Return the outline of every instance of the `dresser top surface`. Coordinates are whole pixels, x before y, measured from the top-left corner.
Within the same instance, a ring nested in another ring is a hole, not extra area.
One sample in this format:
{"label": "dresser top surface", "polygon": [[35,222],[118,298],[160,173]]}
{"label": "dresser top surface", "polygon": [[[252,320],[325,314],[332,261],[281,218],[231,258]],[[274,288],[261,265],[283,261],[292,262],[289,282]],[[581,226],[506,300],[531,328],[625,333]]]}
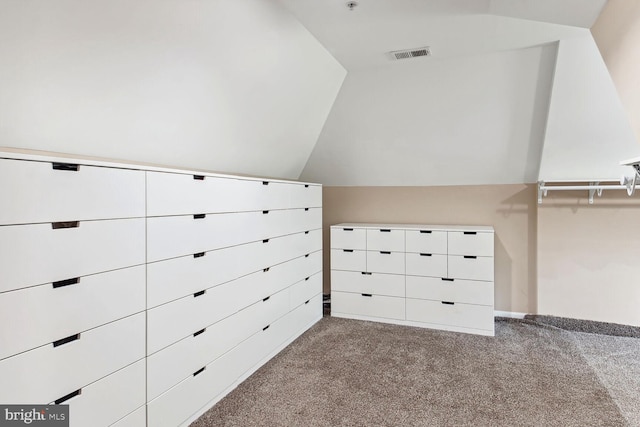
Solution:
{"label": "dresser top surface", "polygon": [[469,231],[494,233],[494,229],[492,226],[472,225],[445,225],[423,224],[406,224],[372,223],[339,223],[331,226],[331,228],[348,228],[371,229],[391,229],[414,230],[424,230],[447,231]]}

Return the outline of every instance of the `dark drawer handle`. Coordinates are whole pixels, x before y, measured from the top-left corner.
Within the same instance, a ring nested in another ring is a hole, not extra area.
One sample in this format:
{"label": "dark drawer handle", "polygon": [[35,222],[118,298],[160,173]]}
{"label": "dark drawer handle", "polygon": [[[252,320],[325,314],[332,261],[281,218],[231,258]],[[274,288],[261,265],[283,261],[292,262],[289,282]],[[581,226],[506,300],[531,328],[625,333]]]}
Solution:
{"label": "dark drawer handle", "polygon": [[196,180],[204,180],[205,178],[205,176],[203,175],[193,175],[193,179]]}
{"label": "dark drawer handle", "polygon": [[80,339],[80,334],[78,333],[62,339],[53,342],[53,348],[63,345]]}
{"label": "dark drawer handle", "polygon": [[199,252],[201,253],[197,253],[193,254],[194,259],[195,258],[199,258],[204,256],[207,254],[204,252]]}
{"label": "dark drawer handle", "polygon": [[478,233],[476,232],[466,231],[462,233],[465,235],[475,235]]}
{"label": "dark drawer handle", "polygon": [[58,405],[63,403],[64,402],[69,400],[74,397],[81,395],[81,390],[83,389],[79,389],[62,397],[54,401],[55,404]]}
{"label": "dark drawer handle", "polygon": [[206,214],[194,214],[193,217],[193,219],[204,219],[206,216]]}
{"label": "dark drawer handle", "polygon": [[433,232],[430,230],[420,230],[420,233],[423,234],[430,234]]}
{"label": "dark drawer handle", "polygon": [[262,243],[263,242],[264,243],[268,243],[269,241],[269,239],[263,239]]}
{"label": "dark drawer handle", "polygon": [[306,258],[308,258],[310,254],[306,254],[305,257]]}
{"label": "dark drawer handle", "polygon": [[309,211],[309,208],[304,208],[305,211]]}
{"label": "dark drawer handle", "polygon": [[452,305],[456,304],[454,302],[442,301],[441,303],[445,305]]}
{"label": "dark drawer handle", "polygon": [[206,292],[206,290],[202,290],[202,291],[197,292],[193,294],[194,298],[197,297],[204,295]]}
{"label": "dark drawer handle", "polygon": [[392,253],[389,251],[380,251],[380,254],[390,255]]}
{"label": "dark drawer handle", "polygon": [[269,185],[269,182],[267,181],[262,181],[262,184],[265,185]]}
{"label": "dark drawer handle", "polygon": [[261,301],[265,302],[269,300],[270,298],[270,296],[263,298],[263,300]]}
{"label": "dark drawer handle", "polygon": [[310,186],[307,184],[305,184],[304,187],[307,188]]}
{"label": "dark drawer handle", "polygon": [[391,230],[389,229],[380,229],[380,232],[391,232]]}
{"label": "dark drawer handle", "polygon": [[262,213],[264,214],[268,214],[269,212],[269,210],[263,210]]}
{"label": "dark drawer handle", "polygon": [[193,337],[195,337],[205,332],[206,330],[206,328],[204,328],[198,331],[193,334]]}
{"label": "dark drawer handle", "polygon": [[307,281],[311,278],[309,277],[307,277],[306,276],[305,281]]}
{"label": "dark drawer handle", "polygon": [[455,280],[452,278],[441,278],[442,281],[447,281],[452,282]]}
{"label": "dark drawer handle", "polygon": [[71,285],[77,284],[80,282],[80,278],[72,278],[70,279],[69,279],[53,282],[52,285],[54,289]]}
{"label": "dark drawer handle", "polygon": [[372,273],[370,272],[361,272],[362,275],[372,275]]}
{"label": "dark drawer handle", "polygon": [[351,253],[355,251],[351,249],[343,249],[343,252]]}
{"label": "dark drawer handle", "polygon": [[59,229],[78,228],[80,224],[80,222],[78,221],[66,221],[64,222],[53,222],[52,225],[52,229]]}
{"label": "dark drawer handle", "polygon": [[343,228],[343,231],[354,231],[354,229],[352,228]]}
{"label": "dark drawer handle", "polygon": [[477,256],[464,256],[465,259],[477,259]]}
{"label": "dark drawer handle", "polygon": [[58,162],[54,162],[53,161],[52,166],[54,170],[67,171],[77,171],[79,170],[79,166],[78,164],[66,163]]}
{"label": "dark drawer handle", "polygon": [[360,294],[364,297],[372,297],[372,294],[364,293]]}
{"label": "dark drawer handle", "polygon": [[305,235],[309,234],[309,231],[305,231],[304,233]]}
{"label": "dark drawer handle", "polygon": [[418,255],[423,256],[430,257],[433,255],[429,253],[421,253]]}
{"label": "dark drawer handle", "polygon": [[271,326],[269,325],[268,325],[264,327],[263,326],[262,330],[265,331]]}
{"label": "dark drawer handle", "polygon": [[193,373],[193,377],[197,376],[198,375],[204,371],[205,371],[206,367],[207,366],[205,366]]}
{"label": "dark drawer handle", "polygon": [[268,268],[264,268],[263,271],[264,272],[268,272],[270,269],[270,267],[266,267]]}
{"label": "dark drawer handle", "polygon": [[309,300],[307,300],[304,304],[306,305],[307,304],[311,301]]}

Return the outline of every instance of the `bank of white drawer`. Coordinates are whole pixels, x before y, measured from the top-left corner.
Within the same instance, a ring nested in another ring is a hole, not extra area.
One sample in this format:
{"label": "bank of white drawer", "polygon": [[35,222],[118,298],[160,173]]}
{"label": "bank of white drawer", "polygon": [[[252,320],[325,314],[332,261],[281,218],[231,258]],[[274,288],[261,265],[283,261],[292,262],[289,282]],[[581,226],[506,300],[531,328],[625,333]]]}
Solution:
{"label": "bank of white drawer", "polygon": [[416,253],[447,254],[447,231],[417,230],[406,230],[406,251]]}
{"label": "bank of white drawer", "polygon": [[332,292],[332,312],[339,313],[345,313],[366,316],[394,319],[405,319],[405,299],[401,297],[394,297],[374,295],[365,295],[352,293],[338,292]]}
{"label": "bank of white drawer", "polygon": [[145,319],[144,312],[79,334],[80,339],[55,347],[51,344],[34,349],[0,361],[0,375],[3,385],[0,389],[0,400],[8,404],[29,402],[44,403],[54,401],[86,385],[144,357],[145,345]]}
{"label": "bank of white drawer", "polygon": [[356,293],[367,293],[376,295],[380,295],[401,297],[405,297],[405,276],[401,275],[378,273],[369,273],[346,271],[331,271],[331,283],[333,291],[338,291]]}
{"label": "bank of white drawer", "polygon": [[361,229],[345,227],[332,227],[330,232],[331,244],[331,248],[340,249],[353,249],[366,250],[366,229]]}
{"label": "bank of white drawer", "polygon": [[450,255],[465,255],[488,256],[493,256],[494,252],[494,233],[482,232],[478,232],[448,231],[448,250]]}
{"label": "bank of white drawer", "polygon": [[381,251],[404,252],[405,250],[405,231],[403,230],[381,228],[381,229],[366,229],[367,250]]}
{"label": "bank of white drawer", "polygon": [[404,252],[372,251],[368,250],[366,255],[367,259],[367,272],[373,272],[395,274],[405,274],[405,256]]}
{"label": "bank of white drawer", "polygon": [[137,409],[112,425],[114,427],[146,427],[146,405],[144,405]]}
{"label": "bank of white drawer", "polygon": [[0,336],[0,359],[13,355],[104,324],[145,310],[145,269],[143,265],[90,276],[81,277],[78,283],[56,288],[48,284],[8,292],[0,294],[0,324],[17,326],[5,328]]}
{"label": "bank of white drawer", "polygon": [[425,299],[483,305],[493,305],[493,282],[478,281],[458,279],[453,279],[443,280],[442,278],[430,277],[407,276],[406,281],[406,298]]}
{"label": "bank of white drawer", "polygon": [[468,257],[456,255],[448,255],[448,277],[474,280],[493,281],[494,275],[494,257]]}
{"label": "bank of white drawer", "polygon": [[322,272],[318,272],[309,277],[302,280],[294,284],[290,288],[290,309],[293,309],[311,299],[322,292]]}
{"label": "bank of white drawer", "polygon": [[322,185],[304,184],[291,184],[291,199],[289,207],[294,208],[321,207],[322,205]]}
{"label": "bank of white drawer", "polygon": [[407,298],[406,303],[406,310],[407,320],[442,325],[447,325],[468,328],[493,331],[493,306],[478,305],[457,303],[452,304],[448,304],[438,301],[414,299]]}
{"label": "bank of white drawer", "polygon": [[361,250],[331,249],[331,269],[340,270],[358,271],[362,272],[366,271],[366,251]]}
{"label": "bank of white drawer", "polygon": [[447,272],[447,255],[434,254],[406,253],[406,274],[409,275],[423,276],[440,277],[448,277]]}
{"label": "bank of white drawer", "polygon": [[144,245],[145,219],[121,219],[117,220],[80,222],[78,228],[53,229],[51,224],[40,224],[5,226],[0,226],[0,292],[88,275],[144,263]]}
{"label": "bank of white drawer", "polygon": [[4,159],[0,159],[0,182],[4,183],[0,188],[0,198],[2,205],[0,212],[0,225],[115,218],[143,217],[145,213],[144,194],[145,183],[144,172],[121,169],[86,166],[80,165],[77,171],[53,170],[53,163]]}
{"label": "bank of white drawer", "polygon": [[133,426],[144,427],[146,420],[139,414],[133,418],[134,411],[145,403],[145,367],[144,360],[140,360],[110,375],[84,387],[80,390],[80,394],[62,403],[69,405],[70,419],[70,427],[84,427],[88,426],[103,427],[111,426],[115,423],[119,426]]}

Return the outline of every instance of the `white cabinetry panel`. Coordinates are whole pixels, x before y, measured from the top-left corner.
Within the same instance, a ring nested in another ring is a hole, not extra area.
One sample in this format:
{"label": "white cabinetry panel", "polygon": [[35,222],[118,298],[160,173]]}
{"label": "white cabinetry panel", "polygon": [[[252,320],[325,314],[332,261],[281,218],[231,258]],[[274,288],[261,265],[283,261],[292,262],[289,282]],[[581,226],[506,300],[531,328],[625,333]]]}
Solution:
{"label": "white cabinetry panel", "polygon": [[331,248],[340,249],[353,249],[366,250],[366,229],[356,229],[352,227],[332,227],[330,232],[331,244]]}
{"label": "white cabinetry panel", "polygon": [[338,291],[356,293],[367,293],[379,295],[405,297],[405,276],[403,275],[376,273],[369,273],[333,270],[331,274],[332,291]]}
{"label": "white cabinetry panel", "polygon": [[367,250],[374,251],[380,251],[405,252],[405,234],[404,230],[380,228],[378,229],[366,229]]}
{"label": "white cabinetry panel", "polygon": [[382,296],[378,295],[335,292],[331,294],[336,298],[332,298],[332,312],[341,313],[350,313],[363,316],[372,316],[391,319],[405,319],[405,298]]}
{"label": "white cabinetry panel", "polygon": [[447,254],[447,231],[417,230],[406,230],[406,252],[437,254]]}

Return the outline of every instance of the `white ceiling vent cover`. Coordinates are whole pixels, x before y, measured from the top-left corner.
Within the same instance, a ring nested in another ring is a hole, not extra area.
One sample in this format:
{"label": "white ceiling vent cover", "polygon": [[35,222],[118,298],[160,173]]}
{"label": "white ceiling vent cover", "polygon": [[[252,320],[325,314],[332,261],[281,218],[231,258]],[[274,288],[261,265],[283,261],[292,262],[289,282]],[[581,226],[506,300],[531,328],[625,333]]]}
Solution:
{"label": "white ceiling vent cover", "polygon": [[388,56],[393,60],[397,60],[414,58],[418,57],[431,56],[431,52],[430,47],[426,46],[428,47],[424,47],[402,50],[388,52]]}

